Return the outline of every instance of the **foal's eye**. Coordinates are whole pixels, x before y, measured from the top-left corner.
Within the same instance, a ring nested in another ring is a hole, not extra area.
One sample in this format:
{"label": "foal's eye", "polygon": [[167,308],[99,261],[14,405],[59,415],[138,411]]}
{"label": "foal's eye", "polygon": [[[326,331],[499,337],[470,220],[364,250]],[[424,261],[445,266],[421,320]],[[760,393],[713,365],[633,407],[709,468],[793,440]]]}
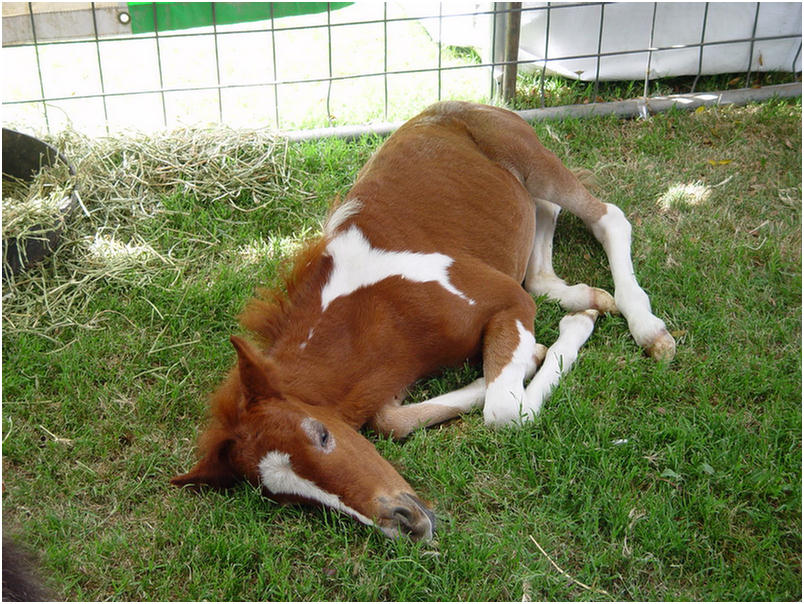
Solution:
{"label": "foal's eye", "polygon": [[302,422],[302,427],[312,444],[326,453],[331,452],[335,445],[334,439],[329,431],[324,424],[317,420],[307,417]]}
{"label": "foal's eye", "polygon": [[317,446],[326,453],[329,453],[335,446],[334,439],[328,430],[324,425],[319,423],[317,427],[317,432],[316,436],[317,440]]}

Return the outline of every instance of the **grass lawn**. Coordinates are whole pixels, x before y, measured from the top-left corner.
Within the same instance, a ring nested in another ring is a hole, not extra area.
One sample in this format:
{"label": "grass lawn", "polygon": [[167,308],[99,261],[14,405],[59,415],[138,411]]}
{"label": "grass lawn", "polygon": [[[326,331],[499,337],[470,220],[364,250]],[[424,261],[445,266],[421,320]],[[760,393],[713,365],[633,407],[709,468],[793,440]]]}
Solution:
{"label": "grass lawn", "polygon": [[[18,534],[38,553],[55,596],[72,600],[800,600],[801,589],[801,101],[661,114],[646,121],[600,119],[536,124],[540,137],[570,165],[595,171],[600,198],[619,204],[634,225],[634,261],[640,282],[679,343],[673,364],[654,364],[633,342],[622,317],[602,317],[576,364],[535,421],[521,429],[486,429],[480,413],[412,435],[404,444],[370,436],[438,515],[440,528],[433,543],[394,541],[333,511],[277,506],[248,486],[196,495],[170,487],[168,478],[190,466],[208,395],[235,359],[227,337],[239,330],[234,317],[257,286],[276,283],[278,264],[303,238],[317,233],[328,201],[345,190],[381,139],[319,141],[274,148],[276,192],[250,196],[247,183],[234,199],[179,185],[158,187],[115,202],[126,209],[113,217],[85,183],[82,197],[92,219],[80,213],[67,243],[49,260],[3,288],[3,518],[5,532]],[[555,269],[566,279],[612,289],[604,252],[577,218],[561,215],[555,246]],[[433,396],[477,377],[477,369],[468,366],[416,385],[414,400]],[[537,341],[552,343],[562,312],[554,303],[538,298]],[[121,150],[107,159],[121,183],[145,156]],[[82,172],[82,151],[97,143],[62,139]],[[233,163],[245,150],[224,153]]]}

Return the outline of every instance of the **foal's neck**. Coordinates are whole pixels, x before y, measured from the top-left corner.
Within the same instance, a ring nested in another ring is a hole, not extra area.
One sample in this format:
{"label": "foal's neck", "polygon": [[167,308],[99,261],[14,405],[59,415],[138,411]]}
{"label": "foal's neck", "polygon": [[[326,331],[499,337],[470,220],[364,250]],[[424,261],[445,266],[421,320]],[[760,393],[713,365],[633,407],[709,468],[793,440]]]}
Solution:
{"label": "foal's neck", "polygon": [[319,300],[311,300],[295,308],[292,326],[271,347],[269,354],[278,367],[284,392],[309,404],[325,406],[339,413],[347,423],[359,427],[373,417],[380,408],[399,395],[407,386],[418,378],[420,370],[417,361],[406,352],[407,347],[393,328],[389,317],[371,310],[376,307],[369,298],[371,291],[355,292],[352,299],[341,299],[322,311]]}

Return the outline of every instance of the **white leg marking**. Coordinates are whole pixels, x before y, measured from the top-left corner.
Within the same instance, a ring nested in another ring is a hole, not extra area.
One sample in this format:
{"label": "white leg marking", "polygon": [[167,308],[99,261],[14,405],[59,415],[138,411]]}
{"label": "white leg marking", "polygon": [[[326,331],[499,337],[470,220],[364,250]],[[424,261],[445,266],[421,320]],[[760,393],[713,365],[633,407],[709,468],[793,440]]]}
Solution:
{"label": "white leg marking", "polygon": [[[640,346],[648,348],[653,355],[662,358],[672,358],[675,351],[675,345],[662,320],[652,314],[649,298],[639,285],[635,276],[631,255],[631,226],[623,213],[617,206],[606,203],[607,211],[592,227],[593,233],[601,242],[608,256],[615,287],[615,304],[626,319],[633,337]],[[650,350],[657,344],[660,350]]]}
{"label": "white leg marking", "polygon": [[523,407],[523,412],[525,419],[533,419],[539,412],[543,404],[559,381],[562,375],[568,372],[576,360],[580,349],[592,333],[598,312],[594,310],[589,310],[566,316],[560,321],[559,327],[560,331],[558,339],[548,350],[543,364],[525,391],[526,403]]}
{"label": "white leg marking", "polygon": [[374,419],[374,425],[377,430],[384,434],[392,435],[396,438],[404,438],[414,430],[422,427],[434,425],[453,418],[465,413],[482,404],[486,388],[485,381],[482,377],[459,389],[425,401],[404,405],[392,404],[380,411]]}
{"label": "white leg marking", "polygon": [[534,353],[536,352],[536,343],[532,334],[517,319],[516,324],[519,335],[519,342],[510,361],[487,387],[484,408],[484,419],[486,424],[501,425],[518,419],[525,401],[525,394],[524,381],[527,375],[535,369]]}
{"label": "white leg marking", "polygon": [[584,284],[569,285],[555,274],[552,263],[553,243],[556,221],[561,208],[557,205],[544,200],[536,199],[536,226],[534,244],[528,264],[524,288],[535,295],[546,295],[550,298],[558,301],[564,309],[571,311],[580,311],[592,308],[596,308],[605,312],[616,312],[614,301],[607,292]]}
{"label": "white leg marking", "polygon": [[534,243],[527,269],[526,286],[533,281],[539,281],[547,275],[555,276],[552,264],[553,240],[557,218],[561,210],[560,206],[544,200],[535,199],[536,225],[535,230]]}
{"label": "white leg marking", "polygon": [[325,310],[332,301],[339,297],[348,295],[358,289],[372,285],[392,276],[398,276],[416,282],[437,282],[449,292],[465,300],[471,305],[476,302],[453,286],[449,279],[448,270],[454,261],[451,257],[438,253],[396,252],[372,248],[363,234],[355,225],[346,231],[338,234],[327,246],[327,251],[333,259],[333,269],[328,281],[321,291],[322,310]]}
{"label": "white leg marking", "polygon": [[373,521],[341,502],[339,497],[321,489],[311,481],[301,477],[294,472],[291,465],[289,454],[278,451],[271,451],[264,456],[258,466],[262,483],[271,493],[293,495],[303,497],[347,514],[353,517],[362,523],[370,526],[374,525]]}
{"label": "white leg marking", "polygon": [[485,378],[478,378],[469,384],[456,390],[425,401],[408,406],[429,404],[450,407],[458,409],[462,413],[467,412],[478,406],[483,402],[486,391]]}
{"label": "white leg marking", "polygon": [[617,311],[614,301],[606,291],[597,288],[593,288],[585,284],[568,285],[563,279],[551,274],[539,274],[531,277],[527,284],[527,290],[536,295],[546,295],[551,299],[558,301],[564,310],[576,312],[592,308],[596,306],[602,306],[601,310],[605,312],[613,312]]}

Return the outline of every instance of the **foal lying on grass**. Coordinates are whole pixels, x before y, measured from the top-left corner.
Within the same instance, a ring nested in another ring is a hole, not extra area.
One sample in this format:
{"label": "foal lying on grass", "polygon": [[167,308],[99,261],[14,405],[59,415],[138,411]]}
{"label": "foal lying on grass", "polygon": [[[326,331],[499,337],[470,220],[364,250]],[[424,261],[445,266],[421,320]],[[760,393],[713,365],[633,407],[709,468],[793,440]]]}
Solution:
{"label": "foal lying on grass", "polygon": [[[540,144],[532,128],[515,114],[498,108],[459,102],[438,103],[403,125],[367,162],[345,200],[331,211],[322,236],[298,255],[285,292],[268,292],[251,302],[241,317],[242,325],[259,339],[258,347],[232,336],[239,362],[211,399],[211,423],[200,439],[201,459],[189,473],[173,478],[173,485],[207,485],[224,489],[245,478],[275,500],[316,503],[340,510],[366,524],[375,525],[391,538],[403,533],[417,540],[432,537],[435,518],[409,485],[358,431],[364,424],[400,439],[419,427],[439,423],[480,406],[487,424],[499,427],[533,419],[560,378],[574,363],[600,312],[622,312],[635,340],[655,359],[672,359],[676,344],[635,279],[630,250],[630,225],[621,210],[590,195],[577,178]],[[584,284],[567,285],[552,269],[552,242],[557,215],[562,207],[581,218],[606,250],[615,284],[615,296]],[[458,390],[422,403],[401,405],[402,392],[417,379],[481,354],[484,377]],[[572,313],[560,320],[560,336],[548,349],[534,341],[535,305],[531,294],[550,296]]]}

